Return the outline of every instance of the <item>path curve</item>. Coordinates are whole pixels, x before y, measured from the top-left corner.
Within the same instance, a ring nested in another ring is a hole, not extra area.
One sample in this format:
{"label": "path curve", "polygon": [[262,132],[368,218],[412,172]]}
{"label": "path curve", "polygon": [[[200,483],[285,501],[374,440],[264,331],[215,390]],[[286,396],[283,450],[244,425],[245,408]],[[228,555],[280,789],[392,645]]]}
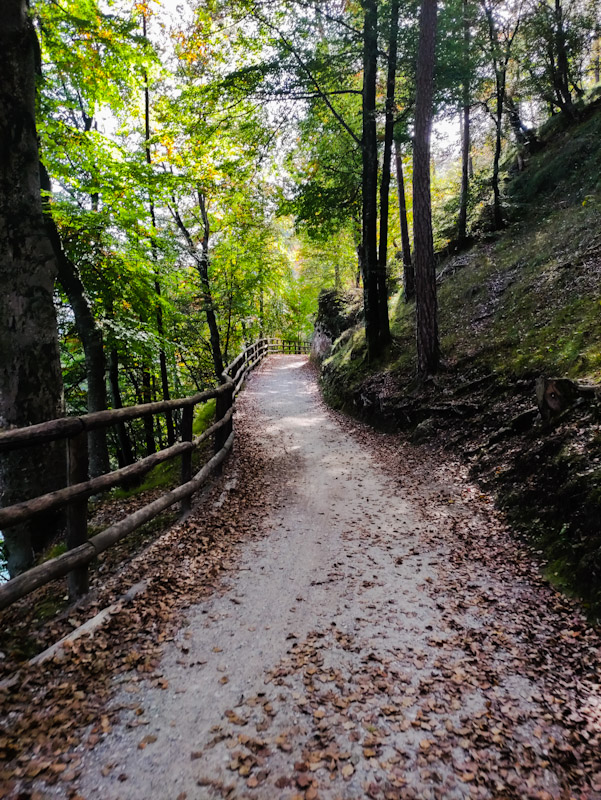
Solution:
{"label": "path curve", "polygon": [[[510,563],[517,549],[483,497],[443,461],[420,461],[415,449],[350,423],[326,409],[320,400],[314,373],[303,357],[271,357],[252,377],[240,398],[237,420],[248,440],[268,456],[274,480],[260,537],[241,545],[237,569],[225,579],[222,590],[187,612],[187,624],[164,649],[160,685],[151,686],[131,677],[120,687],[113,705],[122,707],[121,722],[86,757],[78,791],[83,797],[110,800],[236,798],[325,800],[359,798],[601,798],[601,768],[598,745],[601,722],[597,638],[576,609],[543,584],[526,562]],[[253,476],[234,475],[238,483]]]}

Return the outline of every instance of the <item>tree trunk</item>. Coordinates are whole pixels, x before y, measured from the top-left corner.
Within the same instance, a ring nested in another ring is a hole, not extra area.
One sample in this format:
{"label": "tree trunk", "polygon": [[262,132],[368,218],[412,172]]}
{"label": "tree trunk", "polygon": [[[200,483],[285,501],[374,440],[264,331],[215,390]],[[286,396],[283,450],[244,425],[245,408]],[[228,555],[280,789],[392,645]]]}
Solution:
{"label": "tree trunk", "polygon": [[[39,63],[39,49],[25,0],[7,0],[3,4],[0,34],[0,211],[0,429],[37,423],[58,417],[63,413],[62,380],[53,296],[54,282],[58,267],[45,227],[41,201],[39,159],[35,120],[36,69]],[[0,505],[6,506],[64,485],[66,474],[64,443],[14,451],[0,457]],[[3,531],[11,577],[27,569],[33,562],[32,548],[51,539],[58,530],[59,518],[55,515],[47,515]]]}
{"label": "tree trunk", "polygon": [[205,199],[201,192],[198,192],[198,201],[203,221],[203,235],[201,245],[201,256],[198,262],[198,270],[200,277],[206,316],[210,335],[211,350],[216,377],[219,382],[223,381],[222,375],[224,368],[219,333],[210,286],[208,269],[209,265],[209,244],[210,228]]}
{"label": "tree trunk", "polygon": [[[143,421],[145,441],[145,451],[147,456],[151,455],[156,452],[156,447],[154,433],[153,414],[148,414],[143,417]],[[149,369],[143,366],[142,371],[142,401],[144,404],[151,403],[153,399],[151,389],[151,377]]]}
{"label": "tree trunk", "polygon": [[493,196],[493,226],[496,231],[503,227],[503,219],[499,183],[500,161],[502,138],[502,122],[505,103],[507,71],[513,43],[520,27],[521,18],[519,11],[514,23],[512,19],[513,30],[500,34],[494,14],[494,8],[492,3],[485,0],[480,0],[487,20],[489,45],[495,76],[495,96],[496,106],[494,115],[490,112],[495,124],[496,132],[492,182]]}
{"label": "tree trunk", "polygon": [[504,97],[505,75],[501,76],[497,74],[497,84],[496,101],[497,105],[495,119],[495,146],[493,162],[492,187],[493,189],[493,224],[494,230],[500,230],[503,226],[503,218],[500,193],[499,177],[500,169],[500,160],[502,144],[502,118],[504,103]]}
{"label": "tree trunk", "polygon": [[557,65],[554,71],[554,77],[556,89],[560,103],[561,108],[570,116],[574,117],[574,109],[570,87],[569,64],[567,52],[566,39],[563,15],[563,9],[561,0],[555,0],[555,48],[557,59]]}
{"label": "tree trunk", "polygon": [[[46,226],[58,266],[58,278],[67,297],[75,318],[76,327],[84,350],[85,358],[87,386],[87,405],[88,413],[107,409],[106,377],[105,379],[106,366],[102,332],[95,319],[78,270],[74,264],[64,251],[58,230],[54,221],[49,203],[44,201]],[[91,477],[97,477],[108,472],[110,468],[106,428],[88,432],[89,472]],[[45,191],[51,192],[51,182],[45,167],[41,164],[41,184]]]}
{"label": "tree trunk", "polygon": [[459,248],[463,247],[467,239],[467,213],[469,198],[469,180],[470,150],[471,146],[470,137],[470,106],[467,102],[462,108],[461,125],[462,170],[460,196],[459,212],[457,226],[457,244]]}
{"label": "tree trunk", "polygon": [[[157,323],[157,331],[162,344],[159,354],[162,396],[165,401],[170,399],[168,376],[165,351],[163,345],[164,335],[163,312],[161,304],[161,289],[159,277],[155,273],[155,290],[157,297],[156,317]],[[152,165],[152,157],[150,147],[150,96],[148,74],[143,71],[144,85],[145,117],[145,155],[148,166]],[[154,203],[151,193],[149,203],[152,227],[151,246],[154,262],[158,261],[156,238],[156,221]],[[168,445],[170,446],[175,443],[175,433],[172,413],[169,409],[165,414],[166,420]],[[147,39],[147,29],[146,18],[143,14],[143,36]]]}
{"label": "tree trunk", "polygon": [[460,204],[457,228],[457,243],[460,248],[464,246],[467,238],[467,211],[469,196],[469,169],[471,142],[470,137],[470,111],[471,101],[470,78],[470,22],[468,10],[468,0],[463,0],[463,69],[462,92],[462,124],[461,128],[462,142],[462,174],[460,196]]}
{"label": "tree trunk", "polygon": [[399,143],[395,141],[395,156],[396,172],[401,234],[402,257],[403,261],[403,280],[404,296],[405,302],[409,302],[415,298],[415,277],[411,254],[411,249],[408,223],[401,147]]}
{"label": "tree trunk", "polygon": [[[134,463],[134,457],[130,439],[126,428],[124,422],[118,422],[116,425],[118,444],[118,461],[120,467],[129,465]],[[117,351],[114,347],[110,352],[109,359],[109,383],[111,391],[111,399],[112,407],[116,409],[123,407],[120,393],[118,367],[118,355]]]}
{"label": "tree trunk", "polygon": [[527,143],[528,139],[526,132],[526,129],[521,120],[519,108],[517,103],[511,95],[507,95],[505,100],[506,112],[509,123],[514,135],[515,140],[519,150],[521,151]]}
{"label": "tree trunk", "polygon": [[365,327],[368,356],[371,360],[380,354],[380,318],[378,280],[377,213],[378,165],[376,118],[377,42],[377,0],[363,0],[364,13],[363,56],[362,149],[362,264],[364,292]]}
{"label": "tree trunk", "polygon": [[380,347],[386,346],[391,341],[388,309],[387,262],[388,227],[389,217],[389,194],[393,137],[395,104],[394,100],[396,73],[398,26],[399,8],[400,0],[391,0],[390,21],[385,120],[384,151],[380,189],[380,232],[378,256],[378,296]]}
{"label": "tree trunk", "polygon": [[432,230],[430,180],[430,146],[437,15],[437,0],[423,0],[420,12],[420,33],[417,62],[413,178],[413,204],[416,298],[416,326],[418,375],[421,379],[438,371],[440,358],[438,334],[436,283]]}
{"label": "tree trunk", "polygon": [[[170,396],[167,365],[166,354],[163,346],[160,348],[159,357],[162,397],[165,400],[169,400]],[[163,313],[161,305],[161,287],[158,278],[155,277],[155,290],[157,297],[157,310],[156,314],[157,320],[157,331],[161,340],[164,340],[164,330]],[[165,413],[167,432],[167,440],[169,447],[175,443],[175,431],[172,412],[170,410]]]}

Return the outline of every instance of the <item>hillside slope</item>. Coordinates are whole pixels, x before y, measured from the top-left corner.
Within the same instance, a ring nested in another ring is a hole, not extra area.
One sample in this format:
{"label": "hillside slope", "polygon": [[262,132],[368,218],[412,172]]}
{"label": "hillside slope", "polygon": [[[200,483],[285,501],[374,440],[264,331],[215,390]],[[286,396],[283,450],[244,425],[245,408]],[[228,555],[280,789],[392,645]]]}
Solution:
{"label": "hillside slope", "polygon": [[510,519],[548,559],[547,577],[580,594],[594,614],[601,610],[601,405],[598,397],[581,399],[554,422],[545,425],[536,410],[535,382],[538,376],[567,377],[599,385],[601,378],[601,104],[597,101],[571,126],[556,117],[541,132],[542,149],[505,185],[509,222],[503,233],[481,239],[472,249],[442,261],[438,268],[441,344],[445,368],[423,387],[415,383],[414,307],[397,299],[393,313],[393,344],[386,358],[367,366],[363,334],[359,327],[344,333],[323,365],[323,387],[328,401],[380,424],[406,429],[413,437],[454,449],[470,461],[475,476],[494,493]]}

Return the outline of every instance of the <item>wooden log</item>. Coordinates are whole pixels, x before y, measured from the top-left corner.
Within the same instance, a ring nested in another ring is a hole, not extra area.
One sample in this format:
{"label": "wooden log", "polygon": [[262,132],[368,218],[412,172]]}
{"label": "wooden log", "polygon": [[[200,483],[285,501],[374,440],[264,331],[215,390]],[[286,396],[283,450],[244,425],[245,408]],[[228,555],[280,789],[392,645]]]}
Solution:
{"label": "wooden log", "polygon": [[84,429],[88,431],[141,417],[147,414],[156,414],[198,404],[218,396],[226,390],[229,379],[225,383],[200,393],[184,398],[160,401],[117,409],[95,412],[77,417],[66,417],[12,430],[0,432],[0,453],[50,441],[74,436]]}
{"label": "wooden log", "polygon": [[233,444],[234,436],[233,431],[224,446],[189,482],[171,491],[157,500],[93,537],[85,544],[33,568],[0,586],[0,609],[7,607],[17,600],[49,582],[65,575],[72,570],[90,562],[99,554],[184,497],[197,491],[214,471],[220,466],[229,453]]}
{"label": "wooden log", "polygon": [[156,465],[191,451],[221,428],[225,427],[231,418],[231,413],[224,418],[214,424],[191,442],[181,442],[128,466],[76,485],[65,488],[0,510],[0,525],[7,526],[28,519],[38,513],[42,513],[107,490],[146,473]]}
{"label": "wooden log", "polygon": [[243,363],[239,368],[234,376],[233,375],[232,381],[235,385],[239,383],[242,378],[242,382],[246,373],[250,368],[250,362],[246,363]]}
{"label": "wooden log", "polygon": [[[217,420],[220,421],[225,418],[232,407],[235,387],[231,384],[227,391],[220,395],[217,401],[216,412]],[[224,446],[231,432],[231,415],[226,425],[215,433],[215,453],[218,453]]]}
{"label": "wooden log", "polygon": [[246,360],[246,354],[247,352],[245,348],[225,369],[223,373],[229,377],[238,367],[241,361]]}
{"label": "wooden log", "polygon": [[[69,439],[67,445],[67,457],[68,479],[69,486],[77,485],[88,481],[88,436],[86,431],[83,431],[76,436]],[[68,550],[74,549],[87,542],[87,516],[88,508],[87,495],[69,504],[67,510],[67,529],[66,542]],[[70,600],[74,601],[87,593],[89,588],[87,563],[71,571],[68,575],[68,587]]]}
{"label": "wooden log", "polygon": [[169,492],[138,511],[106,529],[89,540],[97,554],[107,549],[130,533],[185,497],[194,493],[204,484],[213,471],[217,470],[230,452],[235,434],[231,433],[223,448],[208,461],[191,481]]}
{"label": "wooden log", "polygon": [[599,392],[599,387],[589,384],[574,381],[564,378],[546,378],[542,376],[536,380],[536,391],[537,403],[541,416],[545,422],[550,422],[572,406],[581,398],[594,398]]}
{"label": "wooden log", "polygon": [[72,570],[89,563],[96,556],[96,551],[90,540],[88,542],[55,558],[43,563],[12,579],[0,587],[0,609],[7,607],[17,600],[51,581],[64,576]]}
{"label": "wooden log", "polygon": [[158,464],[176,457],[194,447],[195,443],[181,442],[143,459],[136,463],[87,481],[55,491],[27,501],[0,510],[0,527],[23,521],[36,514],[42,513],[91,495],[105,491],[133,478],[141,476]]}
{"label": "wooden log", "polygon": [[11,430],[6,430],[0,433],[0,452],[18,449],[36,444],[40,444],[76,435],[85,428],[80,417],[56,419],[22,428],[18,428]]}
{"label": "wooden log", "polygon": [[141,581],[130,588],[127,593],[116,602],[100,611],[93,617],[40,653],[28,661],[29,666],[34,666],[45,662],[59,655],[64,649],[66,645],[70,645],[83,636],[92,634],[108,619],[120,611],[126,603],[130,602],[138,595],[145,591],[148,585],[147,581]]}

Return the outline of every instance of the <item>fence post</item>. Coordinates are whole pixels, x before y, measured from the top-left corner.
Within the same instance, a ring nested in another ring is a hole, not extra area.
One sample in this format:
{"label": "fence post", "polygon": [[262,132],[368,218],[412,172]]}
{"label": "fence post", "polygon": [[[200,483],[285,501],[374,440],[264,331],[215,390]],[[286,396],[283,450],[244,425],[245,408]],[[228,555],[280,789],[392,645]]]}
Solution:
{"label": "fence post", "polygon": [[[181,440],[191,442],[193,437],[193,427],[194,405],[188,405],[183,408],[181,427]],[[182,454],[181,459],[181,470],[180,485],[184,484],[191,480],[192,476],[192,450]],[[191,509],[191,496],[187,496],[180,501],[180,512],[181,518],[185,518],[189,513]]]}
{"label": "fence post", "polygon": [[[230,383],[227,389],[218,395],[216,399],[216,421],[221,420],[233,405],[233,384]],[[215,432],[215,442],[214,447],[215,453],[218,453],[224,446],[233,428],[233,423],[231,419],[230,422]]]}
{"label": "fence post", "polygon": [[[88,434],[85,430],[67,440],[67,455],[68,485],[71,486],[88,480]],[[87,521],[88,501],[87,497],[70,502],[67,507],[67,527],[66,544],[68,550],[75,548],[87,541]],[[87,593],[89,588],[88,566],[84,565],[69,572],[67,577],[69,596],[71,600],[75,600]]]}

